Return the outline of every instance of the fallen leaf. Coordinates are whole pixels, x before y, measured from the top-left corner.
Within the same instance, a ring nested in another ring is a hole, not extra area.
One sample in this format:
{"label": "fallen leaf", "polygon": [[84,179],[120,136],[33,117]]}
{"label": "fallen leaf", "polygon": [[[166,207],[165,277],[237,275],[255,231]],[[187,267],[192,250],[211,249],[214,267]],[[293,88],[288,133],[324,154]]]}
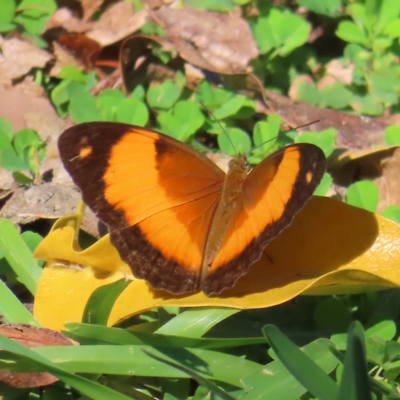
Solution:
{"label": "fallen leaf", "polygon": [[56,63],[51,71],[51,76],[57,76],[62,67],[67,65],[76,67],[81,70],[90,70],[93,68],[95,60],[95,56],[101,49],[101,44],[81,33],[69,33],[58,36],[57,41],[53,41],[54,52],[56,57]]}
{"label": "fallen leaf", "polygon": [[99,19],[99,21],[94,24],[91,30],[87,32],[87,36],[100,44],[100,45],[105,46],[116,42],[125,38],[138,30],[147,22],[148,14],[146,10],[141,10],[134,12],[133,4],[126,2],[117,2],[106,10]]}
{"label": "fallen leaf", "polygon": [[392,205],[400,206],[400,177],[399,173],[400,169],[400,148],[399,147],[392,149],[391,155],[384,159],[382,158],[379,165],[381,174],[378,178],[375,177],[374,182],[378,185],[380,198],[378,205],[377,212],[382,212],[387,206]]}
{"label": "fallen leaf", "polygon": [[82,20],[76,17],[71,9],[64,7],[60,8],[53,13],[46,25],[45,38],[47,34],[48,36],[48,31],[53,29],[62,27],[68,32],[80,33],[88,31],[93,25],[92,21],[88,23],[86,19]]}
{"label": "fallen leaf", "polygon": [[103,4],[104,0],[81,0],[81,3],[83,11],[83,19],[87,22],[100,7]]}
{"label": "fallen leaf", "polygon": [[[19,324],[6,324],[4,325],[0,325],[0,334],[1,334],[29,348],[45,346],[66,346],[77,345],[77,343],[68,338],[56,331],[44,328],[37,328],[29,325]],[[5,384],[11,387],[20,389],[25,388],[32,388],[49,385],[59,380],[49,373],[44,372],[40,373],[16,373],[4,371],[0,371],[0,381]]]}
{"label": "fallen leaf", "polygon": [[21,77],[28,73],[33,68],[43,68],[53,57],[47,52],[25,41],[16,38],[8,39],[3,39],[0,35],[0,46],[2,54],[0,57],[0,84],[11,85],[13,80]]}
{"label": "fallen leaf", "polygon": [[211,70],[226,73],[236,73],[245,71],[250,60],[257,57],[259,53],[247,22],[242,18],[231,15],[213,12],[187,9],[178,10],[162,6],[159,10],[155,11],[150,15],[167,31],[168,38],[175,46],[181,57],[193,64],[199,66],[201,59],[211,66]]}
{"label": "fallen leaf", "polygon": [[107,325],[112,325],[135,314],[157,307],[169,306],[192,307],[230,307],[240,309],[264,308],[283,303],[301,294],[356,293],[400,286],[400,278],[398,272],[400,265],[400,245],[399,228],[396,223],[364,210],[353,207],[329,198],[314,197],[296,216],[292,225],[284,231],[268,245],[262,258],[251,267],[249,273],[240,279],[234,287],[217,296],[209,297],[200,292],[188,295],[176,296],[165,291],[153,290],[146,281],[135,279],[127,265],[122,262],[116,250],[110,243],[108,235],[102,238],[92,246],[82,251],[74,239],[78,218],[70,217],[57,221],[52,232],[43,240],[35,252],[35,256],[48,261],[38,285],[34,306],[34,316],[45,326],[60,330],[65,322],[80,322],[87,301],[96,288],[124,278],[133,280],[115,303]]}
{"label": "fallen leaf", "polygon": [[271,111],[277,114],[287,123],[293,127],[304,125],[317,120],[319,120],[308,127],[299,129],[301,131],[321,131],[330,128],[335,128],[337,131],[336,141],[337,147],[342,148],[356,150],[363,150],[378,146],[382,147],[384,130],[388,125],[383,119],[363,116],[353,115],[343,112],[330,109],[321,108],[313,106],[304,102],[296,102],[284,96],[274,92],[269,91],[265,91],[265,101]]}

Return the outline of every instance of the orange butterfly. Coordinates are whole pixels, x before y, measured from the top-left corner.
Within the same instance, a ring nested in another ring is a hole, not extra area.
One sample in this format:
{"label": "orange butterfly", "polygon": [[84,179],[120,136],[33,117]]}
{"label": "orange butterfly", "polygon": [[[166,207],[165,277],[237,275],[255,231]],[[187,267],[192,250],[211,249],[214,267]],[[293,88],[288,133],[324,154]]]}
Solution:
{"label": "orange butterfly", "polygon": [[322,150],[312,144],[292,144],[276,152],[262,162],[249,173],[246,157],[240,154],[230,161],[227,175],[206,157],[179,141],[150,129],[118,123],[93,122],[78,125],[68,129],[61,136],[58,143],[62,162],[83,194],[83,199],[109,228],[111,241],[137,278],[145,279],[155,288],[179,294],[202,290],[206,295],[217,294],[234,285],[239,278],[247,272],[251,264],[258,260],[267,243],[286,227],[311,196],[322,177],[326,167],[326,161]]}

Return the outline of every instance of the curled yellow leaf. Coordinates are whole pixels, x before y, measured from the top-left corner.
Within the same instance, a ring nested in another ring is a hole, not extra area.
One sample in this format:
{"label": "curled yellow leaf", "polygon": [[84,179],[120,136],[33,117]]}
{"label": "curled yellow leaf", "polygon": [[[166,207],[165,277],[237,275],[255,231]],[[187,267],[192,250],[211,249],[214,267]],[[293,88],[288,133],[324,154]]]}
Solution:
{"label": "curled yellow leaf", "polygon": [[209,297],[200,292],[188,295],[177,296],[164,291],[152,289],[145,281],[134,278],[128,266],[122,262],[116,250],[111,244],[108,235],[81,252],[75,240],[77,226],[71,218],[60,219],[51,233],[42,241],[35,253],[36,257],[47,260],[47,264],[38,285],[34,308],[34,315],[45,327],[61,330],[65,322],[80,321],[87,301],[95,289],[125,277],[132,281],[115,303],[107,325],[112,325],[133,315],[152,308],[166,306],[197,307],[211,306],[244,309],[269,307],[289,300],[300,294],[317,294],[352,293],[400,286],[400,241],[399,226],[393,222],[364,210],[353,207],[329,198],[313,197],[298,214],[292,224],[267,246],[261,259],[252,266],[248,274],[241,278],[234,287],[217,296]]}

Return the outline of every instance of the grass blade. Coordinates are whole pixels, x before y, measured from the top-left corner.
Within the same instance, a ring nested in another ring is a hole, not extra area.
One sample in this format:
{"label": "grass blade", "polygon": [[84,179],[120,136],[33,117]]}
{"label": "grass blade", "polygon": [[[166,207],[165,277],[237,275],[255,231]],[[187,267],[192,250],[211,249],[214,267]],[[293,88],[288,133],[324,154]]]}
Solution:
{"label": "grass blade", "polygon": [[130,280],[121,279],[119,281],[97,288],[90,297],[86,305],[83,315],[82,322],[100,325],[106,325],[110,314],[115,302],[119,296],[131,282]]}
{"label": "grass blade", "polygon": [[214,326],[223,320],[241,311],[240,310],[217,308],[209,308],[205,309],[195,309],[186,311],[178,315],[166,323],[155,332],[169,335],[173,335],[191,337],[201,337],[206,333]]}
{"label": "grass blade", "polygon": [[23,240],[14,226],[9,220],[0,217],[0,247],[3,252],[6,259],[11,266],[17,276],[19,281],[26,286],[33,296],[36,292],[37,284],[42,272],[41,268],[35,260],[31,251]]}
{"label": "grass blade", "polygon": [[265,337],[247,338],[218,339],[212,338],[196,338],[171,335],[166,335],[154,333],[134,331],[130,331],[125,329],[107,327],[94,325],[74,323],[65,323],[66,327],[70,330],[63,333],[75,340],[86,339],[85,343],[90,344],[87,339],[93,339],[94,343],[100,343],[107,344],[111,343],[129,345],[142,345],[172,347],[183,347],[209,349],[228,348],[266,343],[267,341]]}
{"label": "grass blade", "polygon": [[203,377],[197,373],[192,369],[186,367],[166,359],[162,357],[157,356],[151,352],[143,348],[144,353],[158,361],[162,362],[175,368],[182,371],[195,380],[201,385],[205,387],[215,394],[219,396],[222,400],[236,400],[227,393],[222,389],[212,382]]}
{"label": "grass blade", "polygon": [[358,321],[354,321],[350,326],[348,336],[346,355],[344,361],[344,366],[338,399],[339,400],[372,400],[369,377],[367,369],[367,365],[364,332],[362,326]]}
{"label": "grass blade", "polygon": [[91,398],[98,400],[107,400],[111,399],[120,400],[129,400],[130,398],[118,392],[85,378],[70,373],[65,370],[34,351],[0,334],[0,348],[18,356],[25,360],[31,361],[35,363],[41,371],[45,371],[49,372],[72,387]]}
{"label": "grass blade", "polygon": [[321,400],[337,400],[339,389],[338,385],[311,359],[273,325],[268,325],[263,328],[263,332],[268,339],[271,346],[279,359],[298,381],[316,397]]}
{"label": "grass blade", "polygon": [[0,279],[0,313],[4,318],[5,322],[10,323],[14,323],[29,324],[34,326],[39,327],[40,325],[33,316],[6,285]]}

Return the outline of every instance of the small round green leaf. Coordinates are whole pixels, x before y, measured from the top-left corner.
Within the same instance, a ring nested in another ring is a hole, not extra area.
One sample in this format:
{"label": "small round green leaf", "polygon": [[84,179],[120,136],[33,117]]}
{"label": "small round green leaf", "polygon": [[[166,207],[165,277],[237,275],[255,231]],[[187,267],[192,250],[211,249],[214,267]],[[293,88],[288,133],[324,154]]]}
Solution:
{"label": "small round green leaf", "polygon": [[372,212],[375,212],[378,204],[379,198],[379,190],[377,186],[373,182],[369,181],[359,181],[349,186],[346,193],[346,202],[351,205],[353,205],[365,209]]}
{"label": "small round green leaf", "polygon": [[153,86],[149,88],[146,98],[149,105],[154,108],[170,109],[180,96],[181,92],[181,88],[174,82],[170,81],[166,81],[161,84]]}
{"label": "small round green leaf", "polygon": [[235,156],[240,153],[243,154],[248,154],[251,150],[252,145],[251,140],[248,134],[244,130],[237,128],[227,128],[225,132],[221,132],[218,136],[218,143],[222,151],[227,154],[231,156]]}
{"label": "small round green leaf", "polygon": [[134,98],[130,98],[122,100],[118,106],[116,111],[117,121],[130,124],[141,126],[145,126],[147,123],[149,118],[149,114],[148,110],[146,106],[143,102],[138,100]]}
{"label": "small round green leaf", "polygon": [[393,146],[400,145],[400,127],[392,125],[386,128],[384,134],[384,139],[385,143],[389,146]]}

